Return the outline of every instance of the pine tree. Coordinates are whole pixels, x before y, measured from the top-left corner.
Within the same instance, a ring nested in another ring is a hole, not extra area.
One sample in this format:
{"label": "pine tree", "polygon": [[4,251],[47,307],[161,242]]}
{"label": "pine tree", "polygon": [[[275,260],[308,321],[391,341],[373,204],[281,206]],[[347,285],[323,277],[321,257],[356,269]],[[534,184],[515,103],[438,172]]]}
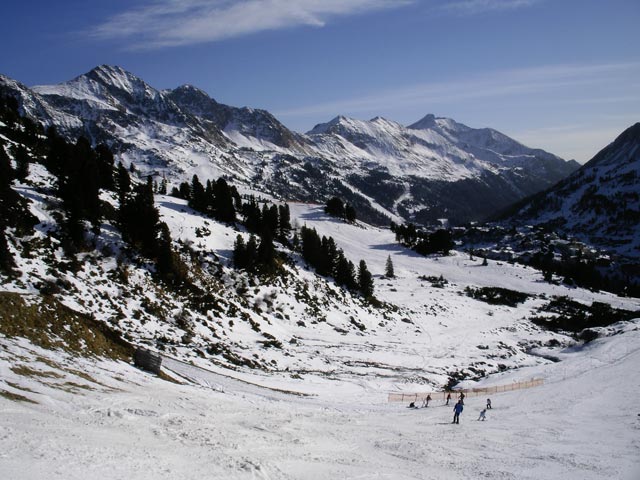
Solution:
{"label": "pine tree", "polygon": [[341,218],[344,218],[345,214],[344,205],[343,201],[338,197],[331,197],[327,202],[325,208],[325,212],[330,215]]}
{"label": "pine tree", "polygon": [[122,206],[124,203],[126,198],[129,194],[131,190],[131,181],[129,173],[125,167],[120,162],[117,167],[116,178],[116,186],[120,204]]}
{"label": "pine tree", "polygon": [[345,257],[341,249],[338,253],[336,264],[336,270],[335,279],[338,284],[344,286],[350,290],[356,290],[358,287],[358,283],[356,277],[355,267],[353,263]]}
{"label": "pine tree", "polygon": [[114,159],[113,154],[106,144],[100,144],[95,149],[96,158],[98,169],[99,186],[106,190],[113,191],[115,187],[114,176]]}
{"label": "pine tree", "polygon": [[12,255],[9,249],[8,244],[5,233],[5,227],[0,220],[0,272],[6,274],[4,275],[10,276],[14,273],[14,269],[15,263]]}
{"label": "pine tree", "polygon": [[152,183],[150,179],[144,184],[139,185],[134,188],[134,194],[126,199],[120,208],[120,226],[122,233],[124,239],[135,247],[139,249],[142,254],[152,258],[157,250],[156,236],[159,228],[159,213],[154,204]]}
{"label": "pine tree", "polygon": [[284,205],[280,205],[278,208],[279,217],[278,234],[280,241],[285,242],[289,235],[291,231],[290,210],[289,205],[285,203]]}
{"label": "pine tree", "polygon": [[242,235],[238,234],[235,241],[234,245],[233,256],[233,262],[235,267],[239,269],[246,268],[246,247],[244,239]]}
{"label": "pine tree", "polygon": [[166,177],[163,176],[158,189],[158,193],[161,195],[167,195],[168,185]]}
{"label": "pine tree", "polygon": [[386,261],[385,270],[385,276],[388,278],[395,278],[394,268],[390,255],[389,255]]}
{"label": "pine tree", "polygon": [[236,211],[234,205],[233,192],[227,183],[223,178],[219,178],[216,182],[213,188],[215,203],[214,210],[215,218],[220,221],[230,223],[234,223],[236,220]]}
{"label": "pine tree", "polygon": [[200,181],[197,175],[193,175],[191,185],[191,196],[189,200],[189,206],[195,210],[202,213],[206,213],[208,205],[207,196],[204,187]]}
{"label": "pine tree", "polygon": [[362,259],[359,264],[358,275],[358,288],[362,294],[365,298],[369,298],[373,296],[374,288],[373,278],[367,267],[366,262]]}
{"label": "pine tree", "polygon": [[249,271],[254,272],[256,267],[258,251],[258,245],[256,237],[252,234],[246,244],[245,253],[245,268]]}
{"label": "pine tree", "polygon": [[257,258],[256,258],[259,270],[263,273],[274,273],[276,269],[276,253],[272,238],[269,232],[265,232],[261,237],[257,252]]}
{"label": "pine tree", "polygon": [[344,211],[344,214],[345,218],[348,222],[353,223],[356,221],[357,216],[355,208],[350,204],[346,204]]}
{"label": "pine tree", "polygon": [[16,165],[15,176],[16,179],[22,182],[26,179],[29,173],[29,169],[30,157],[25,147],[21,145],[16,149],[15,156]]}

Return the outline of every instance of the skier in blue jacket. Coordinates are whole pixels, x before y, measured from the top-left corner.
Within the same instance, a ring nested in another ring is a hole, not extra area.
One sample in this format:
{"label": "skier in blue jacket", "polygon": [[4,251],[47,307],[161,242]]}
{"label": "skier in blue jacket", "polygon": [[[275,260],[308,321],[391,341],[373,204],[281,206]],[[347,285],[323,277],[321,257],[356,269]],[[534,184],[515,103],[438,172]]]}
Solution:
{"label": "skier in blue jacket", "polygon": [[453,409],[454,413],[454,415],[452,423],[459,424],[459,418],[460,414],[463,410],[463,404],[459,400],[454,407]]}

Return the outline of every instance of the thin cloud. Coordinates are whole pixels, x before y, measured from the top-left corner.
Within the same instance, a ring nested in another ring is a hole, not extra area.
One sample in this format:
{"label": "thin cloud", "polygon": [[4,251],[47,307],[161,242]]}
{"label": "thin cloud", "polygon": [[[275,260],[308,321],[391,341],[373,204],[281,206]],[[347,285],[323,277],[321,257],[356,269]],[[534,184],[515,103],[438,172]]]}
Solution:
{"label": "thin cloud", "polygon": [[542,0],[462,0],[450,2],[440,7],[440,11],[465,15],[473,15],[487,12],[491,12],[507,10],[513,10],[521,8],[528,7],[540,2]]}
{"label": "thin cloud", "polygon": [[384,9],[397,8],[410,4],[414,0],[194,0],[156,0],[145,6],[120,13],[92,29],[91,35],[100,39],[118,39],[131,41],[131,48],[142,49],[155,49],[219,41],[224,39],[266,31],[302,26],[322,27],[333,17],[353,15]]}
{"label": "thin cloud", "polygon": [[605,127],[601,123],[593,124],[579,124],[555,126],[508,133],[512,138],[516,138],[525,145],[544,145],[545,149],[554,153],[565,159],[573,158],[583,164],[615,139],[622,131],[638,121],[638,115],[625,115],[615,119]]}
{"label": "thin cloud", "polygon": [[[333,115],[339,113],[355,113],[395,109],[408,106],[423,105],[427,106],[462,103],[475,99],[504,98],[557,91],[569,87],[573,89],[579,86],[595,86],[608,85],[617,78],[634,76],[640,74],[640,63],[618,63],[616,64],[581,65],[557,65],[492,72],[461,80],[413,85],[406,85],[357,98],[344,99],[275,112],[279,116],[292,118],[313,115]],[[597,97],[591,97],[592,102]]]}

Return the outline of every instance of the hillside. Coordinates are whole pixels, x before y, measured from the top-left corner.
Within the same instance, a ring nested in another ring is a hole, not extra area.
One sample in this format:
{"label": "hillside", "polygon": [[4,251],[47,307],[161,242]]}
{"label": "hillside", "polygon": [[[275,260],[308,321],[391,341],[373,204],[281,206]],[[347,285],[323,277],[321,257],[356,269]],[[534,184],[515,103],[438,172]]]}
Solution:
{"label": "hillside", "polygon": [[[640,169],[640,124],[635,124],[627,129],[577,171],[553,187],[512,208],[503,219],[511,225],[535,225],[572,236],[594,246],[633,261],[640,257],[640,185],[637,173]],[[639,273],[629,270],[630,275]]]}
{"label": "hillside", "polygon": [[[116,168],[108,151],[81,140],[72,143],[17,115],[17,103],[8,102],[0,120],[2,228],[0,238],[0,423],[9,435],[0,436],[0,472],[11,478],[86,478],[88,473],[105,478],[139,477],[314,478],[385,475],[397,478],[440,478],[446,473],[474,479],[479,472],[519,477],[600,478],[604,472],[624,477],[637,471],[638,445],[633,443],[635,424],[627,415],[637,393],[637,344],[639,300],[543,281],[542,272],[525,266],[477,258],[455,251],[449,256],[422,256],[397,244],[393,232],[360,222],[348,223],[325,214],[322,204],[287,203],[293,230],[274,242],[275,262],[269,270],[238,268],[235,256],[239,236],[250,244],[249,210],[238,208],[236,221],[216,221],[217,209],[206,215],[194,209],[195,187],[188,199],[153,192],[151,184],[128,177],[127,169]],[[469,397],[459,431],[450,426],[450,411],[436,403],[427,409],[409,410],[403,405],[386,403],[388,393],[440,392],[445,388],[509,383],[543,377],[543,388],[493,396],[495,408],[485,423],[475,421],[481,402]],[[304,227],[331,238],[351,263],[364,259],[374,277],[374,299],[313,271],[293,237]],[[134,346],[144,346],[167,356],[164,375],[165,381],[133,368],[128,361]],[[611,441],[595,449],[590,440],[595,433],[610,433]],[[276,205],[271,198],[252,199],[261,205],[263,220]],[[393,261],[395,278],[383,277],[387,260]]]}
{"label": "hillside", "polygon": [[448,119],[436,119],[431,114],[409,127],[378,117],[367,122],[339,117],[303,135],[289,130],[266,110],[233,107],[219,103],[190,84],[161,92],[121,67],[102,65],[72,80],[56,85],[29,87],[0,75],[0,92],[18,99],[22,112],[47,126],[54,125],[65,138],[73,141],[80,135],[86,136],[94,146],[105,142],[125,166],[134,164],[141,179],[151,174],[158,182],[165,177],[172,185],[190,179],[194,173],[206,178],[224,177],[282,199],[321,202],[335,195],[341,196],[357,207],[366,221],[382,226],[397,218],[425,223],[436,223],[444,217],[456,224],[481,219],[514,202],[550,186],[576,169],[577,165],[540,150],[528,148],[492,129],[472,129]]}

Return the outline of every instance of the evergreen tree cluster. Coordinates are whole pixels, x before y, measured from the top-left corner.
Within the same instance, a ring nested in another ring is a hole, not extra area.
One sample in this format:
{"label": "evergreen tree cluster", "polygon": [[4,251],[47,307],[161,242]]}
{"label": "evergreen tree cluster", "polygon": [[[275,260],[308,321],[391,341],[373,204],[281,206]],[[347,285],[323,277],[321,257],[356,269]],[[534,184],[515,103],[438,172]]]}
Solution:
{"label": "evergreen tree cluster", "polygon": [[193,209],[217,220],[229,223],[241,223],[252,234],[246,242],[242,235],[237,236],[234,246],[233,260],[236,267],[254,273],[271,274],[276,272],[278,268],[278,256],[273,240],[277,240],[284,244],[288,243],[291,231],[290,210],[288,204],[278,205],[260,202],[253,196],[243,202],[236,188],[228,185],[222,177],[215,181],[208,180],[204,186],[195,174],[190,183],[184,182],[172,190],[172,195],[180,198],[187,199]]}
{"label": "evergreen tree cluster", "polygon": [[250,197],[248,201],[242,203],[241,210],[244,219],[243,223],[247,230],[263,237],[268,236],[276,239],[283,243],[287,243],[292,229],[290,218],[290,210],[288,204],[279,205],[271,204],[264,202],[261,209],[258,202],[254,197]]}
{"label": "evergreen tree cluster", "polygon": [[89,223],[94,234],[99,234],[105,208],[99,197],[101,191],[117,191],[119,202],[116,222],[122,234],[122,238],[142,254],[155,262],[157,272],[166,280],[182,284],[186,279],[186,269],[173,249],[170,233],[167,225],[159,221],[159,214],[154,205],[153,190],[150,180],[142,184],[132,181],[128,171],[121,163],[115,168],[113,154],[106,145],[101,144],[93,148],[89,140],[81,136],[74,144],[60,136],[54,127],[49,127],[46,131],[39,125],[20,115],[17,101],[10,97],[0,97],[0,115],[2,134],[14,142],[12,153],[17,168],[12,169],[4,141],[0,140],[0,256],[0,270],[10,271],[13,262],[7,248],[5,228],[11,226],[17,229],[32,217],[21,203],[21,197],[11,187],[13,180],[26,181],[30,164],[37,161],[43,164],[55,178],[55,194],[59,198],[64,215],[60,226],[63,248],[70,255],[87,248],[85,225]]}
{"label": "evergreen tree cluster", "polygon": [[441,229],[431,232],[420,230],[412,223],[398,225],[392,222],[391,225],[391,231],[395,233],[396,239],[402,245],[411,249],[422,255],[426,255],[439,253],[447,256],[454,245],[452,234],[449,230]]}
{"label": "evergreen tree cluster", "polygon": [[333,238],[324,236],[320,237],[316,230],[303,226],[300,230],[300,246],[303,257],[307,263],[315,269],[318,274],[332,278],[339,284],[352,291],[358,291],[366,298],[372,297],[374,292],[373,278],[364,260],[360,261],[357,274],[354,264],[346,258],[343,251],[338,248]]}
{"label": "evergreen tree cluster", "polygon": [[[0,95],[0,273],[10,276],[15,273],[15,262],[11,253],[6,233],[6,228],[11,228],[19,235],[29,235],[37,221],[29,211],[25,202],[22,198],[12,187],[14,181],[24,181],[28,174],[30,165],[33,156],[40,155],[43,145],[41,139],[43,131],[41,126],[24,117],[20,116],[18,102],[12,97]],[[16,167],[12,166],[10,154],[15,161]]]}
{"label": "evergreen tree cluster", "polygon": [[143,255],[155,261],[157,272],[162,278],[171,284],[178,286],[184,285],[188,283],[186,267],[172,247],[172,241],[168,225],[160,220],[159,213],[154,203],[154,186],[150,176],[145,183],[133,184],[126,169],[119,163],[116,179],[117,189],[120,200],[120,208],[118,214],[118,220],[123,239],[135,248]]}
{"label": "evergreen tree cluster", "polygon": [[[188,200],[190,207],[199,212],[209,216],[221,222],[232,223],[236,222],[236,207],[240,205],[241,201],[240,196],[237,190],[234,186],[230,186],[222,177],[215,181],[207,180],[206,185],[203,185],[197,175],[193,175],[191,183],[183,182],[179,187],[172,190],[172,196]],[[166,191],[166,183],[161,185],[158,191]]]}
{"label": "evergreen tree cluster", "polygon": [[47,141],[48,151],[44,163],[48,170],[56,176],[56,192],[62,203],[66,216],[63,226],[66,241],[65,246],[69,252],[86,247],[84,221],[90,222],[93,233],[98,234],[100,230],[101,214],[101,206],[99,195],[101,189],[114,190],[113,172],[114,168],[114,158],[108,147],[100,144],[95,150],[85,137],[79,137],[75,144],[68,143],[65,139],[58,135],[54,127],[50,127],[47,131]]}
{"label": "evergreen tree cluster", "polygon": [[243,236],[238,234],[234,246],[233,257],[234,265],[238,268],[254,273],[272,274],[277,271],[277,253],[271,237],[267,235],[260,238],[259,243],[254,234],[250,235],[249,239],[246,243]]}
{"label": "evergreen tree cluster", "polygon": [[351,223],[355,222],[357,217],[357,213],[355,209],[351,204],[345,203],[338,197],[331,197],[327,202],[325,208],[325,213],[329,214],[329,215],[343,219]]}
{"label": "evergreen tree cluster", "polygon": [[[243,224],[252,235],[246,243],[241,235],[237,236],[234,248],[234,263],[236,267],[245,269],[252,272],[267,273],[274,273],[277,269],[278,255],[274,245],[274,239],[284,244],[288,244],[290,234],[292,229],[290,221],[290,210],[288,204],[278,205],[265,203],[260,207],[255,197],[251,197],[248,201],[241,204],[241,209],[243,220]],[[260,242],[255,238],[257,234]]]}
{"label": "evergreen tree cluster", "polygon": [[551,250],[537,251],[526,263],[541,271],[546,282],[552,282],[554,274],[560,277],[566,285],[573,285],[597,291],[603,290],[636,297],[640,296],[640,285],[629,278],[609,276],[601,272],[601,268],[595,259],[583,258],[579,255],[573,258],[567,257],[560,259],[556,259]]}

